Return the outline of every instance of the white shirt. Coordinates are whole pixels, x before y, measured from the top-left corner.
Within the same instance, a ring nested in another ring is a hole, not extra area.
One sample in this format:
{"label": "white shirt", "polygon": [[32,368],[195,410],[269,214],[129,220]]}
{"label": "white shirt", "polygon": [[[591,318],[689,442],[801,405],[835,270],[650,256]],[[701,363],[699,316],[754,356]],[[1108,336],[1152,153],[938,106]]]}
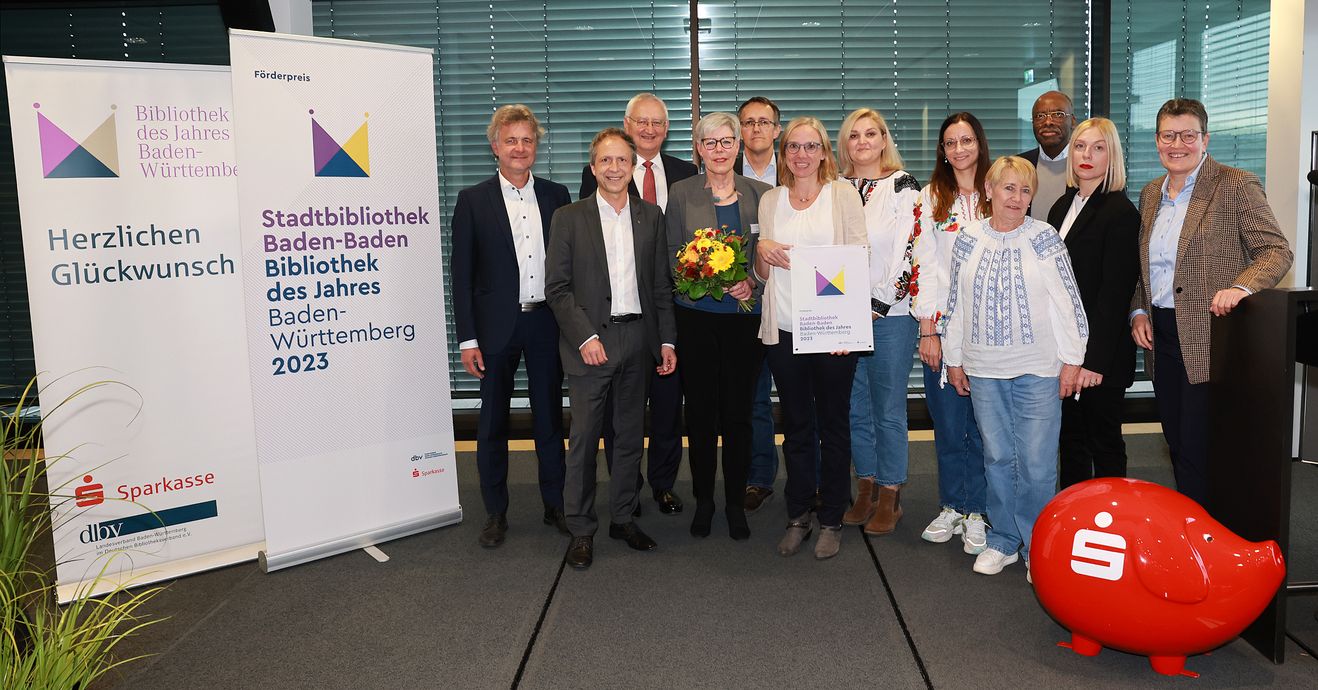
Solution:
{"label": "white shirt", "polygon": [[1090,197],[1085,197],[1078,193],[1074,197],[1071,205],[1067,213],[1059,230],[1060,237],[1064,240],[1067,236],[1074,222],[1083,209]]}
{"label": "white shirt", "polygon": [[613,208],[601,195],[596,194],[603,233],[611,294],[611,315],[636,314],[642,313],[638,287],[630,203],[625,204],[621,211],[615,212]]}
{"label": "white shirt", "polygon": [[[856,186],[861,195],[864,207],[869,245],[871,249],[870,275],[871,297],[891,306],[887,314],[890,317],[909,315],[910,300],[906,287],[900,288],[902,299],[896,299],[900,283],[909,286],[913,261],[913,208],[918,202],[920,192],[913,178],[904,171],[898,170],[879,180],[860,180],[845,178]],[[896,190],[898,180],[903,182],[901,191]]]}
{"label": "white shirt", "polygon": [[[775,241],[796,246],[824,246],[833,244],[834,239],[833,218],[833,195],[826,184],[814,202],[804,210],[794,209],[791,205],[791,195],[789,190],[784,190],[775,213]],[[779,330],[793,333],[794,323],[792,304],[791,275],[789,270],[774,266],[771,270],[775,314]],[[803,265],[800,270],[811,270]]]}
{"label": "white shirt", "polygon": [[775,151],[771,156],[769,163],[765,170],[763,175],[756,174],[748,158],[743,153],[741,174],[745,177],[769,184],[771,186],[777,186],[776,155]]}
{"label": "white shirt", "polygon": [[[654,177],[656,194],[656,204],[662,209],[667,208],[668,192],[668,187],[666,183],[666,176],[663,166],[661,155],[657,154],[653,159],[652,173]],[[644,166],[645,160],[638,155],[633,173],[633,180],[639,197],[644,198],[644,178],[646,171]]]}
{"label": "white shirt", "polygon": [[962,227],[980,218],[978,209],[979,197],[978,192],[967,196],[960,195],[954,200],[947,219],[940,222],[933,221],[934,203],[931,188],[927,184],[920,193],[919,210],[920,233],[914,240],[913,259],[918,275],[918,289],[912,298],[911,311],[917,319],[933,319],[940,333],[943,327],[945,305],[948,298],[948,274],[951,265],[953,244],[957,233]]}
{"label": "white shirt", "polygon": [[500,174],[499,179],[510,226],[519,269],[519,299],[521,303],[540,302],[545,300],[545,279],[544,275],[545,255],[543,226],[533,183],[533,176],[529,176],[523,187],[518,188]]}
{"label": "white shirt", "polygon": [[[511,230],[519,272],[519,303],[544,302],[546,296],[544,271],[545,263],[545,253],[543,225],[534,188],[534,179],[531,175],[523,187],[518,188],[500,173],[498,179]],[[460,349],[471,349],[479,347],[478,339],[470,339],[459,343]]]}
{"label": "white shirt", "polygon": [[944,359],[948,367],[961,366],[970,377],[1008,379],[1026,375],[1057,377],[1063,364],[1082,365],[1088,338],[1088,323],[1065,245],[1056,231],[1048,224],[1026,217],[1021,225],[1005,234],[992,229],[987,218],[970,224],[957,235],[952,252],[947,327],[942,342]]}

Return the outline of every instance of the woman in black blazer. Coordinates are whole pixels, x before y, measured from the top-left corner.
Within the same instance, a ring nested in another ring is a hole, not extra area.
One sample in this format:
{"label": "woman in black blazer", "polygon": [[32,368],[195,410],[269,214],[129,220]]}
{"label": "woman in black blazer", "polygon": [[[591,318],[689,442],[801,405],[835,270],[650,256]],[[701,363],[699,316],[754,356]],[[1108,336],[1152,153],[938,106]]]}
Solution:
{"label": "woman in black blazer", "polygon": [[1124,391],[1134,381],[1135,349],[1128,322],[1129,307],[1139,273],[1138,238],[1141,216],[1124,192],[1126,177],[1122,150],[1116,126],[1107,118],[1090,118],[1074,129],[1068,154],[1067,191],[1051,208],[1047,221],[1063,235],[1091,330],[1079,383],[1085,388],[1078,399],[1068,398],[1063,401],[1059,480],[1062,488],[1096,477],[1125,477],[1127,460],[1121,425]]}

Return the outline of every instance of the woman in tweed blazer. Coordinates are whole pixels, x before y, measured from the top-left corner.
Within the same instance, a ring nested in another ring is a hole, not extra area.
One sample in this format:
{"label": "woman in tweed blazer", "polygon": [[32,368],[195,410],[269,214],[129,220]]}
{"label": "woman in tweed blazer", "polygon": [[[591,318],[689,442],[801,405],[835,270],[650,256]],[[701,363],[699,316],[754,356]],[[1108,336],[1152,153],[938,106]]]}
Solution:
{"label": "woman in tweed blazer", "polygon": [[1210,315],[1227,315],[1246,295],[1275,286],[1292,266],[1293,254],[1266,199],[1258,178],[1254,174],[1218,163],[1206,154],[1209,139],[1206,110],[1198,100],[1176,98],[1164,103],[1157,115],[1157,149],[1168,174],[1151,181],[1141,192],[1140,277],[1132,303],[1132,335],[1139,346],[1154,353],[1144,361],[1153,380],[1159,415],[1170,451],[1178,491],[1201,503],[1207,500],[1207,422]]}

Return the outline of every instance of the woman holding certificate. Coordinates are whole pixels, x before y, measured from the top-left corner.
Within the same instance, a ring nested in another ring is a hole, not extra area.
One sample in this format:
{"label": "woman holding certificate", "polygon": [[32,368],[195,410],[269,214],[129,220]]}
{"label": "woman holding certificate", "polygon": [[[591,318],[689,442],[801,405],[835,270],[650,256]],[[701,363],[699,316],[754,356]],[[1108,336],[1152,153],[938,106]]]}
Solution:
{"label": "woman holding certificate", "polygon": [[1062,412],[1061,399],[1077,394],[1088,334],[1088,323],[1065,243],[1050,225],[1027,216],[1037,181],[1036,168],[1021,157],[1000,157],[987,173],[984,190],[991,203],[991,216],[962,228],[953,245],[943,349],[948,381],[960,396],[969,395],[983,439],[987,488],[988,546],[976,557],[973,572],[992,576],[1024,556],[1028,575],[1030,541],[1034,522],[1056,491],[1058,446]]}
{"label": "woman holding certificate", "polygon": [[854,186],[839,178],[827,131],[816,117],[798,117],[789,123],[783,134],[778,155],[780,185],[765,194],[760,203],[759,216],[762,230],[755,257],[755,273],[766,282],[759,333],[779,394],[784,420],[784,452],[787,474],[785,496],[790,520],[778,548],[781,555],[793,556],[812,532],[811,511],[816,485],[816,450],[820,458],[819,483],[822,504],[817,513],[820,529],[814,557],[825,560],[836,555],[840,547],[842,520],[849,498],[850,456],[849,397],[857,356],[844,350],[823,354],[794,354],[791,278],[793,246],[865,245],[868,239],[861,197]]}
{"label": "woman holding certificate", "polygon": [[[771,187],[732,172],[740,142],[740,122],[730,113],[717,112],[705,116],[694,126],[694,141],[706,173],[679,181],[670,188],[666,214],[668,245],[676,273],[676,318],[679,350],[683,353],[682,381],[693,488],[697,504],[689,532],[696,537],[709,536],[715,509],[714,488],[721,434],[726,517],[731,538],[739,541],[751,536],[743,506],[751,449],[751,406],[763,359],[763,347],[758,338],[760,285],[748,275],[749,265],[732,266],[729,242],[739,247],[746,257],[754,257],[760,197]],[[710,294],[707,281],[695,281],[702,257],[711,271],[731,272],[730,282],[719,280]]]}

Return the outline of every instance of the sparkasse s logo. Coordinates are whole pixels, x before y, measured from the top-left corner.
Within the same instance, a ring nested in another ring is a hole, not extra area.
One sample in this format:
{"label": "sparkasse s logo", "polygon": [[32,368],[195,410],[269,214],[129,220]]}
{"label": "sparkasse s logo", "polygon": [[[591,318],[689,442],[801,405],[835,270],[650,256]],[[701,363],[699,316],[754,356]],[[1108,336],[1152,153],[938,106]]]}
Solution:
{"label": "sparkasse s logo", "polygon": [[89,507],[98,505],[104,502],[104,486],[99,483],[95,483],[92,475],[88,474],[83,477],[83,483],[74,489],[75,505],[78,507]]}

